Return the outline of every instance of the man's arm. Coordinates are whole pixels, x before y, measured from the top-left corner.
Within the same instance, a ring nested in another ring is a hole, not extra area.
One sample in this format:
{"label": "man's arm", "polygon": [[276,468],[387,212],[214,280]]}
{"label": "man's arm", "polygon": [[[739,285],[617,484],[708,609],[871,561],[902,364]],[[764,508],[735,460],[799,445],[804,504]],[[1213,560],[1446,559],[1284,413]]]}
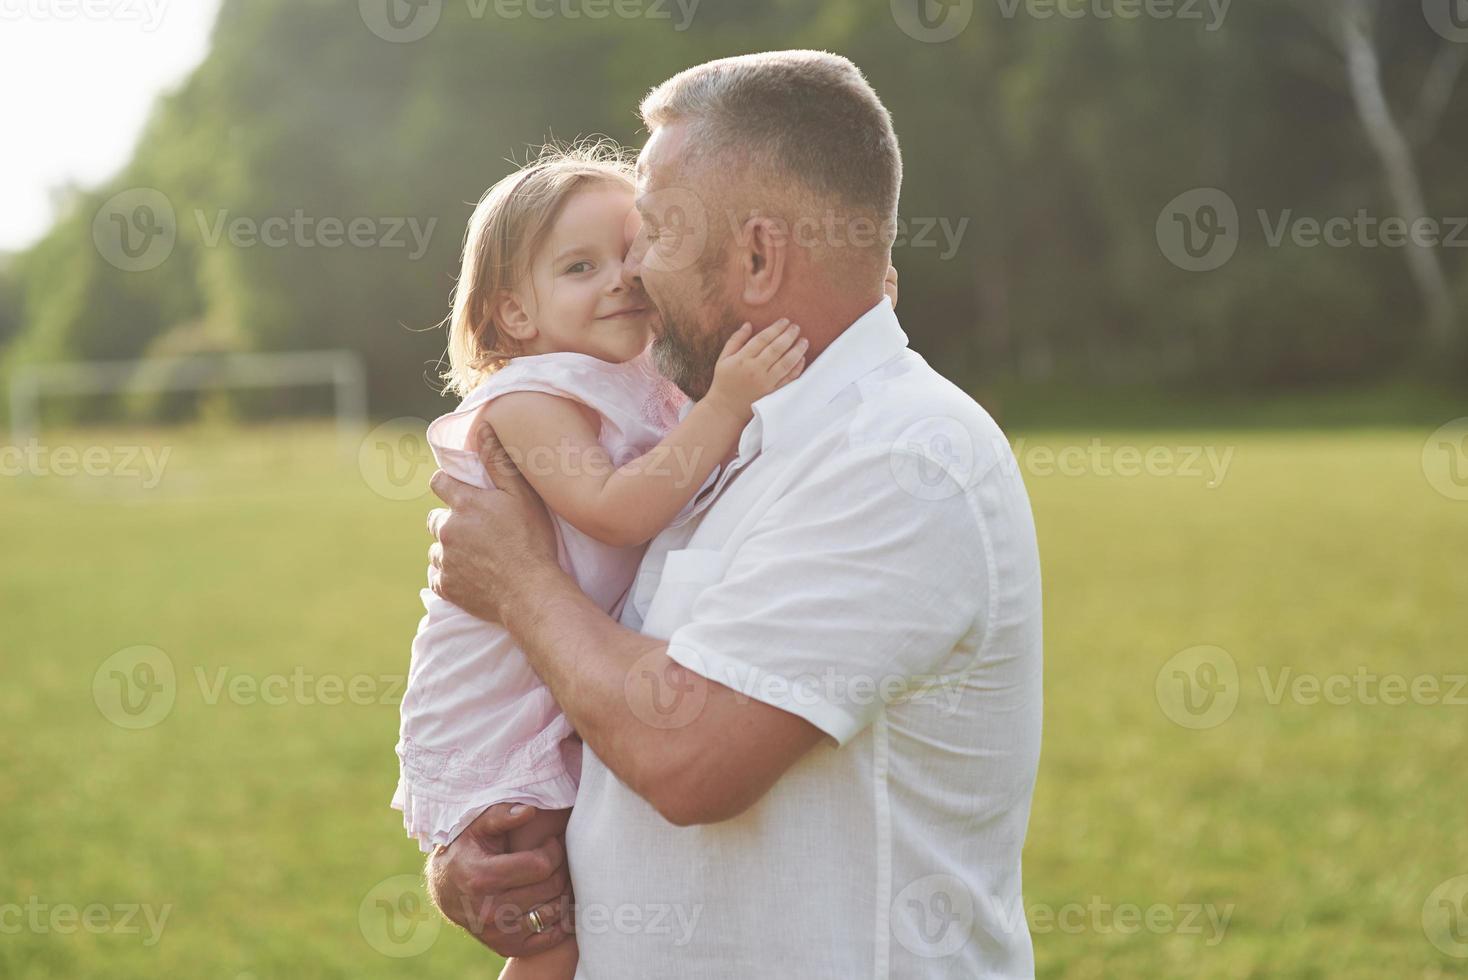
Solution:
{"label": "man's arm", "polygon": [[622,627],[591,602],[555,562],[554,538],[544,508],[491,434],[484,439],[483,452],[496,488],[485,491],[457,482],[441,471],[433,475],[432,488],[452,508],[431,513],[430,526],[439,541],[430,549],[430,582],[436,592],[480,618],[506,625],[583,740],[618,777],[675,825],[709,823],[733,818],[757,801],[787,769],[825,737],[820,729],[794,714],[739,694],[676,663],[667,656],[667,643]]}
{"label": "man's arm", "polygon": [[740,694],[669,659],[667,642],[642,635],[610,619],[556,566],[525,577],[503,605],[505,623],[584,741],[619,778],[677,826],[717,822],[737,816],[762,797],[784,772],[825,736],[805,719]]}

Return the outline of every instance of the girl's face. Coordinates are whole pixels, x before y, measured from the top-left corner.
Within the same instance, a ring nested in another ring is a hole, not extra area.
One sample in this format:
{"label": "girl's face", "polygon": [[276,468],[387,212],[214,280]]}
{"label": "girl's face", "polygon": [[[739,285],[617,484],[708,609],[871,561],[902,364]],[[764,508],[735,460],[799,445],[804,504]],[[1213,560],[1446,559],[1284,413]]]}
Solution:
{"label": "girl's face", "polygon": [[627,249],[626,228],[634,197],[632,189],[608,182],[578,191],[566,203],[532,262],[528,288],[514,291],[521,311],[505,316],[507,326],[527,353],[576,352],[618,363],[634,359],[650,345],[656,312],[642,289],[623,282],[623,263]]}

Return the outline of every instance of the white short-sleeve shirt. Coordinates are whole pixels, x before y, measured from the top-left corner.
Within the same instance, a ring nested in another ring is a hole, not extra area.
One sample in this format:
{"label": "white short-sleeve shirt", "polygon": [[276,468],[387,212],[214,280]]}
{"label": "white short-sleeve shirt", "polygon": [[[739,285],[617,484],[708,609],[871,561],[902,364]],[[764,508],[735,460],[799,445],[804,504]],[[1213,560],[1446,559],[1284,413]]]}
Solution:
{"label": "white short-sleeve shirt", "polygon": [[[712,477],[695,505],[653,541],[621,613],[622,623],[668,641],[671,659],[744,695],[796,714],[830,736],[790,768],[764,797],[735,819],[708,825],[675,827],[617,779],[587,746],[579,792],[567,833],[581,957],[577,980],[676,978],[1012,978],[1033,976],[1033,957],[1021,892],[1021,857],[1040,748],[1042,655],[1040,571],[1030,506],[1010,446],[986,411],[912,352],[887,299],[842,332],[796,382],[760,400],[733,461]],[[696,707],[673,699],[666,704],[670,722]]]}

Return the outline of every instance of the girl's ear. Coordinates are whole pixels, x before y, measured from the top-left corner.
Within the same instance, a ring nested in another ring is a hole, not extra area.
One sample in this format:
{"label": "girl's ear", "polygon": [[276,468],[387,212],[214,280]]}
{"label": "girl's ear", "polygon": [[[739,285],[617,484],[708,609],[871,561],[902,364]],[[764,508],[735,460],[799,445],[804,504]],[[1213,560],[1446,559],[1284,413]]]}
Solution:
{"label": "girl's ear", "polygon": [[529,313],[522,302],[510,291],[506,289],[492,306],[493,318],[498,328],[514,340],[524,343],[534,339],[538,332]]}

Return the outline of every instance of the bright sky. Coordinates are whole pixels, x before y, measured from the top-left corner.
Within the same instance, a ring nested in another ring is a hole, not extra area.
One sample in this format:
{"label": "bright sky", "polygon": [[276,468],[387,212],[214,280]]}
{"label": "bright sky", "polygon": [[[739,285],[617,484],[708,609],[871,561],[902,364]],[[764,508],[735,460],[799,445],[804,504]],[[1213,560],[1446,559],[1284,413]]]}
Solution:
{"label": "bright sky", "polygon": [[156,95],[180,82],[203,58],[220,0],[0,0],[0,200],[0,252],[21,249],[40,238],[52,221],[51,188],[71,182],[91,187],[117,172],[128,160]]}

